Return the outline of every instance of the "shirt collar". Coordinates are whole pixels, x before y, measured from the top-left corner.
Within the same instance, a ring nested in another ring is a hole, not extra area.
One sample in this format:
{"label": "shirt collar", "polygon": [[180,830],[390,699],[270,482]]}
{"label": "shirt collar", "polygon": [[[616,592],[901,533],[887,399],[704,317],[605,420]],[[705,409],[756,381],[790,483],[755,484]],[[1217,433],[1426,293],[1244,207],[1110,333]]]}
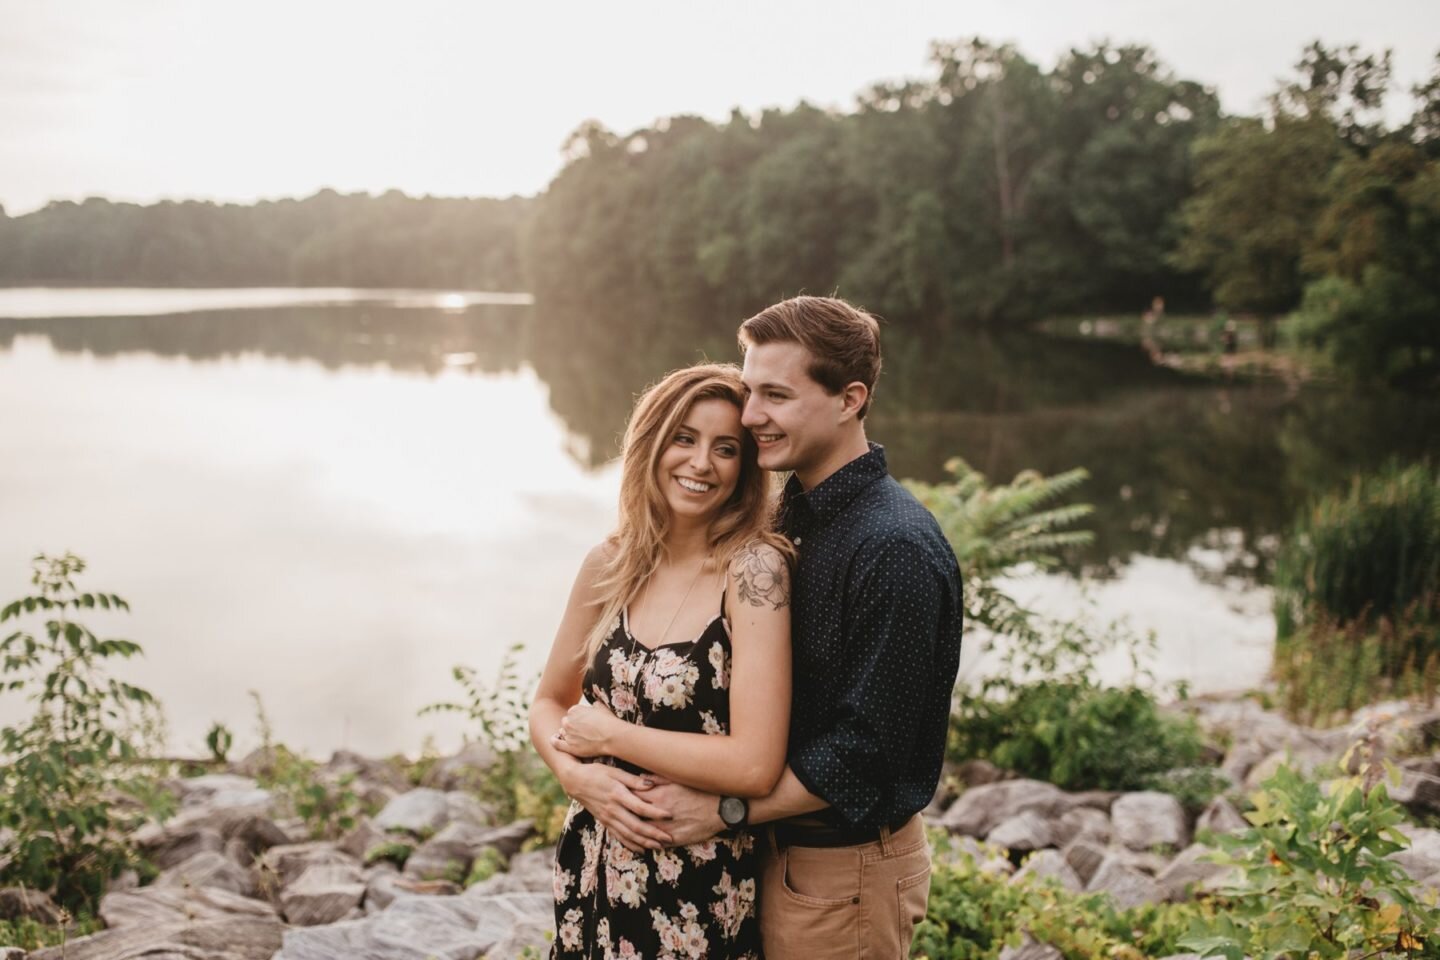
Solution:
{"label": "shirt collar", "polygon": [[788,518],[807,513],[817,522],[826,523],[838,515],[866,486],[889,473],[883,446],[870,441],[869,452],[846,464],[811,490],[805,491],[797,477],[792,474],[784,488],[782,496],[782,514]]}

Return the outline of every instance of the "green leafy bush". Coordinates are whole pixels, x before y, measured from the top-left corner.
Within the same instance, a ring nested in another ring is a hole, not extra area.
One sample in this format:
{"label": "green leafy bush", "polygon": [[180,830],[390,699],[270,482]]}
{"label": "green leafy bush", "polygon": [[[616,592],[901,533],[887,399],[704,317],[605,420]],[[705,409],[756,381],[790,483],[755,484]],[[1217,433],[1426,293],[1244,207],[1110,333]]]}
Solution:
{"label": "green leafy bush", "polygon": [[80,592],[74,578],[85,570],[84,560],[68,553],[58,559],[41,554],[33,560],[32,584],[39,590],[0,609],[0,623],[37,613],[46,617],[41,631],[18,629],[0,641],[4,693],[24,695],[34,709],[27,720],[0,730],[0,886],[19,885],[51,893],[58,903],[77,914],[97,904],[105,882],[124,869],[142,864],[128,836],[146,820],[145,802],[117,802],[117,797],[148,796],[152,806],[165,807],[165,801],[137,775],[138,763],[164,729],[158,705],[151,693],[106,675],[107,659],[133,657],[142,647],[128,640],[99,638],[72,618],[80,609],[129,610],[125,601],[112,594]]}
{"label": "green leafy bush", "polygon": [[965,617],[968,628],[980,627],[999,635],[1026,629],[1031,615],[995,584],[997,579],[1022,567],[1051,568],[1059,563],[1058,550],[1091,542],[1091,532],[1063,529],[1094,511],[1086,503],[1046,508],[1047,504],[1072,490],[1089,476],[1082,468],[1047,478],[1034,471],[1021,472],[1009,485],[992,485],[961,458],[951,458],[944,467],[955,479],[935,485],[906,480],[906,486],[935,516],[956,555],[964,582]]}
{"label": "green leafy bush", "polygon": [[501,659],[495,682],[488,686],[478,679],[472,667],[455,666],[451,674],[464,690],[464,701],[434,703],[419,710],[420,715],[443,712],[458,712],[478,724],[478,740],[490,748],[495,758],[489,768],[475,771],[474,790],[481,800],[493,806],[502,822],[527,817],[534,822],[536,834],[530,841],[531,846],[553,844],[560,834],[569,801],[557,779],[531,747],[528,730],[529,703],[518,675],[517,655],[524,645],[512,645]]}
{"label": "green leafy bush", "polygon": [[14,946],[26,951],[34,951],[51,946],[61,946],[72,940],[86,936],[103,928],[102,923],[86,912],[63,926],[52,926],[27,918],[8,920],[0,919],[0,946]]}
{"label": "green leafy bush", "polygon": [[1381,956],[1440,957],[1440,915],[1433,890],[1422,901],[1414,885],[1397,864],[1384,858],[1409,844],[1399,827],[1404,817],[1401,807],[1389,798],[1383,782],[1367,787],[1366,777],[1359,775],[1339,782],[1326,791],[1283,765],[1252,798],[1254,809],[1244,815],[1253,826],[1242,834],[1220,838],[1223,850],[1213,856],[1217,862],[1238,868],[1238,879],[1215,899],[1216,909],[1197,918],[1179,945],[1205,956],[1272,958],[1303,957],[1315,960]]}
{"label": "green leafy bush", "polygon": [[1202,745],[1193,721],[1162,712],[1153,693],[1137,683],[1120,687],[1103,687],[1094,679],[1097,656],[1117,646],[1128,650],[1137,682],[1149,679],[1139,662],[1147,643],[1116,624],[1097,632],[1082,621],[1040,625],[1032,620],[1030,626],[1007,637],[997,672],[974,688],[961,688],[956,696],[947,749],[952,760],[983,758],[1005,768],[1070,789],[1134,790],[1154,786],[1156,776],[1175,767],[1190,767],[1200,758]]}
{"label": "green leafy bush", "polygon": [[[934,868],[926,918],[916,927],[911,956],[933,960],[996,960],[1004,947],[1019,945],[1026,933],[1038,942],[1055,946],[1067,960],[1141,960],[1178,953],[1177,940],[1206,909],[1196,904],[1147,905],[1120,912],[1104,894],[1073,894],[1049,879],[1031,876],[1012,882],[1007,875],[982,872],[969,854],[962,854],[951,864],[942,852]],[[942,835],[933,839],[939,851],[948,841]]]}
{"label": "green leafy bush", "polygon": [[257,773],[257,783],[272,792],[306,823],[312,839],[337,839],[356,825],[361,804],[359,796],[351,787],[355,779],[354,773],[346,773],[331,781],[321,774],[319,764],[274,741],[272,729],[258,693],[252,689],[250,693],[256,704],[258,726],[262,743],[262,755],[267,759]]}
{"label": "green leafy bush", "polygon": [[365,852],[363,860],[365,866],[369,866],[376,862],[383,860],[391,862],[398,868],[403,868],[404,864],[414,849],[414,844],[404,840],[394,839],[382,842],[372,847]]}
{"label": "green leafy bush", "polygon": [[1348,491],[1320,498],[1298,518],[1277,559],[1275,581],[1276,646],[1275,670],[1286,709],[1295,717],[1313,722],[1387,696],[1422,694],[1433,697],[1440,674],[1440,473],[1423,464],[1403,468],[1393,465],[1374,476],[1355,478]]}

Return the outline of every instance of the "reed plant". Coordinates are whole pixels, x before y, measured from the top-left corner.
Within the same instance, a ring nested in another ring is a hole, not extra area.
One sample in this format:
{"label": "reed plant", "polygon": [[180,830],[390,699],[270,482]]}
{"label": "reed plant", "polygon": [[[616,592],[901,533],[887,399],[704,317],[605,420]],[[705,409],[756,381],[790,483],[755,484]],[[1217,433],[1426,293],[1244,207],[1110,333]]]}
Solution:
{"label": "reed plant", "polygon": [[1406,696],[1434,697],[1440,676],[1440,473],[1427,465],[1391,465],[1373,475],[1354,478],[1348,489],[1316,500],[1300,515],[1277,558],[1275,581],[1276,648],[1274,670],[1288,712],[1308,722],[1324,722],[1380,698]]}

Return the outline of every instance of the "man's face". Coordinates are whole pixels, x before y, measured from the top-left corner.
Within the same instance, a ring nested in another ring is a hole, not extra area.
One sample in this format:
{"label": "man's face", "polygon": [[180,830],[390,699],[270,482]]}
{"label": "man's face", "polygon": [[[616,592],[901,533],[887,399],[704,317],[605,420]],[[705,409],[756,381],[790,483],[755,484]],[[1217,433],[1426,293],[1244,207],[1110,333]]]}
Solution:
{"label": "man's face", "polygon": [[810,354],[802,345],[791,342],[775,342],[750,346],[745,354],[742,376],[748,390],[741,423],[751,431],[759,446],[759,466],[772,471],[794,470],[805,483],[805,475],[825,463],[839,441],[838,429],[843,401],[842,395],[829,393],[809,375]]}

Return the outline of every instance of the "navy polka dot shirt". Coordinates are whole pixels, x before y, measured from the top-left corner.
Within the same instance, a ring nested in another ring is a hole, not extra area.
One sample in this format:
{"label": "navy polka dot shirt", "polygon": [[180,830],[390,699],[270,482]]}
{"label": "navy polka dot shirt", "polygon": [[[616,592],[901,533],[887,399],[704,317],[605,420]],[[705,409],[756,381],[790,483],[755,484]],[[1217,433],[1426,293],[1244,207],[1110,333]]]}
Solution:
{"label": "navy polka dot shirt", "polygon": [[788,758],[790,767],[808,790],[832,805],[821,816],[835,823],[876,826],[901,821],[929,804],[939,780],[961,643],[962,597],[957,560],[933,516],[888,473],[882,446],[872,443],[869,450],[806,493],[793,475],[782,494],[781,529],[799,548],[793,583],[792,630],[794,689]]}

